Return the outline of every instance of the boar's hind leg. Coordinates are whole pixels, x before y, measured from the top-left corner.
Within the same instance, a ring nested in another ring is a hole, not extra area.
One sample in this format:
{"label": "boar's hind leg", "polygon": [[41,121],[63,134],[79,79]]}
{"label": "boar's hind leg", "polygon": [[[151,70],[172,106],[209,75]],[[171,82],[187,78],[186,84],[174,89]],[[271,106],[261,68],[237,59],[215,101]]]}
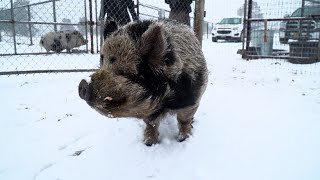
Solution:
{"label": "boar's hind leg", "polygon": [[144,131],[144,143],[148,146],[152,146],[152,145],[157,143],[158,141],[159,132],[158,130],[160,121],[159,123],[159,121],[155,121],[151,123],[149,122],[151,121],[145,120],[143,121],[146,123],[146,127]]}
{"label": "boar's hind leg", "polygon": [[176,139],[180,142],[184,141],[186,139],[191,135],[192,135],[192,127],[193,117],[198,107],[198,105],[193,106],[189,107],[178,111],[177,116],[179,130],[178,139]]}

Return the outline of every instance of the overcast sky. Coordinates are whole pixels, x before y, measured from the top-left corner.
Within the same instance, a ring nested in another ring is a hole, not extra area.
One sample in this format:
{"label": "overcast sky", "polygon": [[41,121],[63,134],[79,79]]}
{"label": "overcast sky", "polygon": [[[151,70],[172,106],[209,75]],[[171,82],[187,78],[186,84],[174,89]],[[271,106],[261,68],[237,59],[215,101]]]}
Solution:
{"label": "overcast sky", "polygon": [[[237,10],[244,4],[244,0],[205,0],[205,9],[207,13],[207,15],[206,20],[216,22],[220,20],[225,17],[230,17],[237,16]],[[285,16],[283,15],[290,14],[299,7],[301,7],[301,0],[253,0],[257,2],[260,7],[263,14],[264,14],[264,18],[281,18]]]}
{"label": "overcast sky", "polygon": [[207,18],[206,16],[205,20],[213,22],[217,22],[218,21],[222,18],[227,17],[233,17],[237,15],[237,9],[243,4],[244,0],[206,0],[205,3],[205,9],[207,13]]}

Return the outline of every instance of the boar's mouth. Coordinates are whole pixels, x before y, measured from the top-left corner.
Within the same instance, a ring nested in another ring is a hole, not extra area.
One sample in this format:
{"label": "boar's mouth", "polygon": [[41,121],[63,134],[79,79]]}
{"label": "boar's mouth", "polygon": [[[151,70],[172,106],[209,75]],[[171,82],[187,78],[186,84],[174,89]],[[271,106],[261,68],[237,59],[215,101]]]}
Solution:
{"label": "boar's mouth", "polygon": [[106,97],[103,102],[104,102],[103,106],[101,106],[105,109],[111,110],[115,109],[119,109],[126,101],[126,98],[122,97],[123,98],[115,99],[110,97]]}
{"label": "boar's mouth", "polygon": [[123,106],[126,102],[126,98],[125,97],[117,98],[106,97],[106,98],[99,102],[87,101],[87,104],[100,113],[109,117],[115,116],[114,114],[119,111],[121,111],[121,110]]}

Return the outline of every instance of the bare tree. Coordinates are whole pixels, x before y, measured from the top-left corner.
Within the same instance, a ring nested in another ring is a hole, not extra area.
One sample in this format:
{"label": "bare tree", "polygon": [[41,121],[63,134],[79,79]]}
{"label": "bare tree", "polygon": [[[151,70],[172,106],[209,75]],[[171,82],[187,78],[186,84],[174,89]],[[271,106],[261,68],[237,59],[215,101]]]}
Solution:
{"label": "bare tree", "polygon": [[[252,1],[252,18],[263,18],[263,12],[262,14],[261,9],[260,7],[256,1]],[[244,3],[237,11],[237,15],[240,16],[244,16]]]}
{"label": "bare tree", "polygon": [[89,21],[84,18],[86,17],[81,17],[79,20],[79,24],[77,26],[78,31],[83,34],[87,33],[86,32],[86,27],[88,31],[89,28],[89,27],[90,26],[86,25],[86,21],[87,22]]}
{"label": "bare tree", "polygon": [[[65,31],[70,30],[71,31],[75,30],[75,27],[72,25],[61,25],[60,27],[60,31]],[[70,24],[71,22],[71,20],[67,18],[63,18],[62,21],[64,23]]]}
{"label": "bare tree", "polygon": [[[263,14],[260,7],[256,1],[252,1],[252,18],[256,18],[261,19],[263,18]],[[243,17],[244,15],[244,3],[237,11],[237,15]],[[258,29],[262,28],[263,25],[260,23],[252,23],[251,26],[252,29]],[[248,7],[247,9],[247,15],[248,13]]]}

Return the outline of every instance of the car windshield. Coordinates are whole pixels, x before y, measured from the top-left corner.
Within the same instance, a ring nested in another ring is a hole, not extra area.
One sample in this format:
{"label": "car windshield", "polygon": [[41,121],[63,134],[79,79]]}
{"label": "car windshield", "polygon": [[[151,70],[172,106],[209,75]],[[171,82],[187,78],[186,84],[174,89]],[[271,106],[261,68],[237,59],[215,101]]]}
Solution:
{"label": "car windshield", "polygon": [[[320,6],[317,6],[313,7],[305,7],[304,10],[304,16],[307,17],[307,16],[320,15]],[[301,8],[298,9],[292,13],[291,17],[301,17]]]}
{"label": "car windshield", "polygon": [[241,24],[241,18],[225,18],[221,20],[218,24]]}

